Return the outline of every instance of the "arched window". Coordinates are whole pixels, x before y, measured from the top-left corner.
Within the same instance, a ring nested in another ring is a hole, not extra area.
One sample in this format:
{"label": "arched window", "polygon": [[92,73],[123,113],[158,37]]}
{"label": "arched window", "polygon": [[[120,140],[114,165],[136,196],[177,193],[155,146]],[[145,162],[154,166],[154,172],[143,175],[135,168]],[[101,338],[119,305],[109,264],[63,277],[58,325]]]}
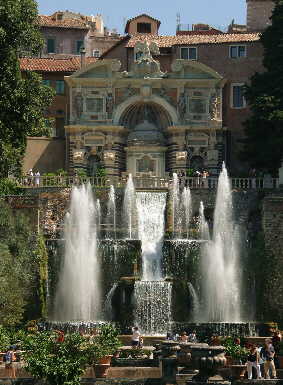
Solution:
{"label": "arched window", "polygon": [[46,109],[44,112],[44,115],[50,115],[50,111]]}
{"label": "arched window", "polygon": [[93,55],[93,57],[100,57],[100,51],[98,50],[94,50]]}
{"label": "arched window", "polygon": [[57,110],[56,113],[56,115],[65,115],[65,112],[62,110]]}
{"label": "arched window", "polygon": [[204,170],[204,161],[202,157],[198,156],[193,156],[190,161],[190,168],[191,168],[195,171],[197,170],[201,172]]}

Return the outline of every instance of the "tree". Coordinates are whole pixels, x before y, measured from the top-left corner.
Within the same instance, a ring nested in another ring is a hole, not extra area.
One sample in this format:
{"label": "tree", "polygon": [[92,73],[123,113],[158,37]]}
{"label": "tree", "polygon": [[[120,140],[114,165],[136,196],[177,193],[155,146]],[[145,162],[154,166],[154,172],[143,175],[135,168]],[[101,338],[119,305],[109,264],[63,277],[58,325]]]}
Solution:
{"label": "tree", "polygon": [[243,150],[239,152],[239,160],[250,162],[252,167],[267,169],[267,170],[276,175],[283,159],[283,75],[282,71],[283,53],[283,0],[272,0],[275,4],[274,10],[271,17],[272,24],[262,33],[260,39],[264,47],[263,64],[266,70],[263,74],[256,73],[250,78],[251,82],[250,86],[246,85],[244,94],[247,101],[251,108],[253,115],[243,123],[246,137],[239,140],[243,145]]}
{"label": "tree", "polygon": [[0,325],[11,326],[18,324],[24,317],[34,319],[44,317],[46,297],[46,272],[47,256],[44,243],[41,235],[36,239],[29,225],[29,221],[26,216],[19,212],[13,213],[12,209],[1,198],[0,201],[0,304]]}
{"label": "tree", "polygon": [[0,0],[0,85],[1,89],[0,98],[0,177],[7,177],[8,171],[20,175],[25,153],[28,135],[35,136],[50,135],[50,129],[42,115],[46,107],[51,103],[54,93],[50,87],[42,86],[41,81],[41,77],[37,74],[29,72],[29,79],[21,79],[19,56],[38,54],[43,46],[43,42],[39,30],[40,26],[37,22],[37,3],[33,0]]}

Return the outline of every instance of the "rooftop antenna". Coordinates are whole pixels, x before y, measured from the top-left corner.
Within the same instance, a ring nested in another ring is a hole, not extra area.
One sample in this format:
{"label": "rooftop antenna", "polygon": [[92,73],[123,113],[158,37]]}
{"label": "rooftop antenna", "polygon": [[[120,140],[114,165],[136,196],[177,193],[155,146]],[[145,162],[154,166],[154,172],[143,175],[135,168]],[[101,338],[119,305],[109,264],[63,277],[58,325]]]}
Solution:
{"label": "rooftop antenna", "polygon": [[124,15],[123,19],[124,29],[124,35],[125,33],[126,23],[126,19]]}
{"label": "rooftop antenna", "polygon": [[177,15],[177,33],[179,31],[180,25],[180,12],[177,12],[176,17]]}

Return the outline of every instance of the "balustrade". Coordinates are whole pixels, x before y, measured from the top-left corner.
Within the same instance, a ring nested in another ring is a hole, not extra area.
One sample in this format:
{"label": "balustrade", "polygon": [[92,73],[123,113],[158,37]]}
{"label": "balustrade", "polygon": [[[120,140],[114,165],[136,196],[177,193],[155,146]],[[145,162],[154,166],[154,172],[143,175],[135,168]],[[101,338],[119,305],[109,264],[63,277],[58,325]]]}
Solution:
{"label": "balustrade", "polygon": [[[76,186],[84,184],[89,184],[94,187],[107,188],[112,185],[116,188],[121,187],[126,188],[127,178],[115,176],[97,177],[79,177],[69,176],[65,177],[55,176],[35,176],[33,177],[26,177],[19,180],[19,185],[28,188],[41,188],[47,187],[60,188]],[[279,179],[275,178],[230,178],[231,188],[235,190],[240,189],[270,189],[279,188]],[[173,181],[172,177],[134,177],[133,182],[136,189],[171,189]],[[212,178],[210,177],[205,179],[201,178],[187,177],[178,177],[180,188],[186,187],[200,189],[212,189],[217,188],[218,182],[218,178]]]}

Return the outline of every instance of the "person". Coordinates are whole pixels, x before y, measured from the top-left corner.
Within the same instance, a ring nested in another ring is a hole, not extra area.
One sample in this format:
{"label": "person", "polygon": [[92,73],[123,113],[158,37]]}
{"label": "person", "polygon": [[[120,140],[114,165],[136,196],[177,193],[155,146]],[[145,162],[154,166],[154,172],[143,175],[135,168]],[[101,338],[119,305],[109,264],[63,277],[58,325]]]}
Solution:
{"label": "person", "polygon": [[264,348],[259,344],[258,343],[257,349],[259,358],[259,362],[261,374],[262,378],[266,377],[265,376],[264,366],[265,360],[261,355],[261,350]]}
{"label": "person", "polygon": [[35,180],[36,184],[36,187],[39,187],[39,180],[40,174],[39,170],[38,170],[35,175],[36,175],[36,182]]}
{"label": "person", "polygon": [[13,362],[15,361],[14,346],[15,345],[10,345],[9,351],[6,354],[5,371],[5,377],[8,377],[9,373],[10,370],[13,378],[16,378],[14,363]]}
{"label": "person", "polygon": [[58,342],[62,342],[64,341],[64,337],[65,337],[63,332],[60,330],[54,330],[55,333],[58,333],[58,337],[57,340]]}
{"label": "person", "polygon": [[165,336],[165,340],[171,340],[170,333],[167,333],[166,338]]}
{"label": "person", "polygon": [[212,335],[211,344],[213,346],[220,346],[221,344],[220,340],[218,336],[219,335],[214,334]]}
{"label": "person", "polygon": [[271,367],[272,373],[273,378],[277,379],[276,375],[276,371],[274,363],[274,357],[275,353],[273,345],[272,346],[271,341],[270,339],[266,339],[264,345],[264,349],[261,350],[261,358],[262,356],[265,360],[264,365],[265,377],[266,379],[270,379],[269,371],[269,367]]}
{"label": "person", "polygon": [[28,185],[31,186],[32,184],[33,176],[33,172],[31,168],[28,173]]}
{"label": "person", "polygon": [[252,379],[252,368],[253,366],[256,368],[257,372],[257,379],[261,379],[262,378],[261,375],[259,361],[258,353],[256,345],[252,345],[247,361],[247,365],[248,379]]}
{"label": "person", "polygon": [[171,332],[170,340],[172,340],[176,342],[177,342],[180,337],[177,333],[176,330],[173,330],[172,334]]}
{"label": "person", "polygon": [[137,348],[141,349],[143,346],[143,339],[140,335],[139,337],[139,341],[137,347]]}
{"label": "person", "polygon": [[273,336],[272,339],[272,344],[274,348],[275,352],[275,354],[277,354],[279,350],[279,345],[281,341],[281,335],[280,337],[278,331],[276,331]]}
{"label": "person", "polygon": [[133,332],[132,339],[132,349],[137,349],[138,344],[139,342],[140,332],[138,331],[138,327],[132,327],[132,334]]}
{"label": "person", "polygon": [[181,338],[181,342],[187,343],[188,341],[188,335],[187,337],[185,330],[182,334]]}
{"label": "person", "polygon": [[195,339],[196,341],[196,330],[193,330],[193,331],[189,336],[188,338],[189,342],[194,342]]}
{"label": "person", "polygon": [[93,330],[91,330],[88,341],[91,346],[94,342],[93,340],[94,334]]}
{"label": "person", "polygon": [[205,182],[209,175],[204,169],[202,176],[202,187],[205,187]]}

